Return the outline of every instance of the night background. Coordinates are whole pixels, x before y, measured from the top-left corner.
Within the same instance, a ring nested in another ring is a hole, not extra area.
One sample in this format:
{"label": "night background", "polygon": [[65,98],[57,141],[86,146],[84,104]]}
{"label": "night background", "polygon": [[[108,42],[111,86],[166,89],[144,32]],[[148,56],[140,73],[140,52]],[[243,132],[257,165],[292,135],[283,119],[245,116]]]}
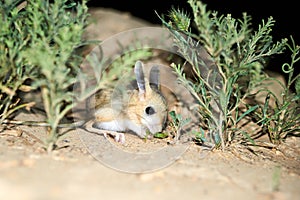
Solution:
{"label": "night background", "polygon": [[[271,33],[273,37],[273,42],[279,41],[283,38],[288,38],[289,40],[292,34],[296,44],[300,45],[300,35],[298,17],[299,8],[298,8],[297,1],[288,0],[282,1],[264,1],[250,0],[246,1],[230,0],[202,0],[202,2],[206,4],[208,10],[218,11],[219,14],[231,14],[235,18],[241,18],[243,12],[245,12],[252,17],[253,28],[257,31],[258,25],[262,23],[262,20],[266,20],[271,16],[275,19],[275,24]],[[129,0],[125,1],[104,0],[90,0],[88,4],[91,7],[98,7],[111,8],[122,11],[127,12],[136,17],[146,20],[155,24],[161,24],[161,22],[156,15],[154,11],[157,11],[160,15],[167,14],[172,7],[177,8],[181,8],[191,14],[192,14],[190,7],[186,0],[160,0],[138,1]],[[290,62],[290,52],[288,51],[284,54],[278,55],[272,60],[268,67],[273,66],[270,70],[277,71],[281,71],[281,65],[285,62]],[[296,70],[299,74],[299,61],[296,65]],[[277,69],[273,69],[274,65]]]}

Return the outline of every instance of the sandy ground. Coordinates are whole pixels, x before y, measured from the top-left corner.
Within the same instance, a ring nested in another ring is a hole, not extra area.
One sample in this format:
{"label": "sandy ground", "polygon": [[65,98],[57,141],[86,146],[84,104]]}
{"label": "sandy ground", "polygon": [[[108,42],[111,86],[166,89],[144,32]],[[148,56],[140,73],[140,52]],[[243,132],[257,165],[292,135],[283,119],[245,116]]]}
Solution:
{"label": "sandy ground", "polygon": [[[42,150],[40,141],[30,134],[41,135],[42,128],[19,127],[23,130],[22,136],[2,135],[0,147],[0,171],[1,175],[0,182],[0,199],[38,199],[143,199],[180,199],[184,198],[193,199],[299,199],[300,174],[299,165],[299,153],[297,162],[279,152],[270,152],[256,156],[246,151],[242,151],[236,154],[231,151],[222,152],[218,151],[204,151],[198,146],[192,143],[177,159],[158,168],[154,167],[150,173],[135,173],[123,171],[122,167],[115,169],[115,164],[107,165],[106,161],[89,152],[77,131],[70,132],[61,139],[59,144],[66,147],[49,154]],[[126,135],[129,152],[143,142],[144,149],[148,149],[156,139],[145,142],[133,135]],[[157,138],[162,149],[167,145],[166,141]],[[100,145],[106,138],[103,137],[97,141]],[[299,145],[299,141],[294,138],[290,140]],[[140,162],[132,161],[131,165],[138,165]],[[158,154],[157,161],[165,157]],[[115,157],[116,162],[125,160]]]}
{"label": "sandy ground", "polygon": [[[121,147],[115,144],[111,138],[106,138],[100,135],[90,136],[79,130],[72,130],[62,137],[59,142],[61,148],[50,153],[45,152],[42,147],[42,141],[45,136],[46,129],[39,127],[18,126],[19,132],[14,130],[0,133],[0,199],[45,200],[62,199],[66,200],[81,199],[171,199],[262,199],[295,200],[300,199],[300,138],[292,137],[288,138],[287,142],[274,149],[254,148],[248,149],[241,145],[234,144],[224,152],[219,150],[207,151],[194,143],[190,143],[181,148],[176,152],[177,145],[170,145],[168,139],[141,140],[134,135],[126,134],[126,145]],[[95,37],[103,39],[122,31],[137,27],[150,25],[127,14],[106,10],[98,9],[91,14],[96,20],[94,26],[102,28],[89,27],[89,37]],[[41,116],[36,113],[21,113],[18,118],[43,120]],[[111,150],[125,152],[128,154],[113,154]],[[176,154],[167,154],[170,148]],[[147,173],[142,173],[141,167],[145,167]]]}

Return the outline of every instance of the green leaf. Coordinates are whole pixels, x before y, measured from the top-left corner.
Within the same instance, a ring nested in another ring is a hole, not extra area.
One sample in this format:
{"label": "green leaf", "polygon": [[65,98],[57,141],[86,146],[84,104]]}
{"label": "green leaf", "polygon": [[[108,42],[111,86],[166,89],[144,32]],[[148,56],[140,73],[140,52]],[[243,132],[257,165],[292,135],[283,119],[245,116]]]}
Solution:
{"label": "green leaf", "polygon": [[167,133],[161,132],[163,133],[156,133],[154,134],[154,138],[156,138],[163,139],[168,137],[169,136],[168,133]]}
{"label": "green leaf", "polygon": [[174,111],[170,111],[169,114],[172,119],[173,122],[176,122],[177,120],[176,112]]}
{"label": "green leaf", "polygon": [[247,115],[252,112],[256,110],[258,107],[259,109],[259,105],[255,105],[255,106],[250,107],[247,111],[242,114],[236,121],[236,123],[237,123]]}

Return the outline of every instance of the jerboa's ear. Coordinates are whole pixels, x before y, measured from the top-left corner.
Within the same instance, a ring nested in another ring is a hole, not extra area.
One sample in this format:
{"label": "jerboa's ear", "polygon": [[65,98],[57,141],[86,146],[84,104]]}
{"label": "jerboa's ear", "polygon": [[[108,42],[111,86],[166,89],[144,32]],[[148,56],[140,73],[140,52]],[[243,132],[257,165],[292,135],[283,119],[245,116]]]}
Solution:
{"label": "jerboa's ear", "polygon": [[159,90],[160,86],[160,77],[159,66],[155,65],[151,68],[150,73],[149,81],[151,85],[154,89]]}
{"label": "jerboa's ear", "polygon": [[139,91],[139,93],[140,97],[144,97],[146,91],[144,75],[143,68],[143,63],[140,61],[138,61],[135,63],[134,72],[136,76],[137,83]]}

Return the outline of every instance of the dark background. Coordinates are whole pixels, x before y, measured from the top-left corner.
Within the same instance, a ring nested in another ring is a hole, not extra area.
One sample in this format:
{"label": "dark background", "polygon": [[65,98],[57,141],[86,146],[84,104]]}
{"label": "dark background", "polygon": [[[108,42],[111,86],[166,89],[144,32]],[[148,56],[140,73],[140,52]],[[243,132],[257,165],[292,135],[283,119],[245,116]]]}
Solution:
{"label": "dark background", "polygon": [[[297,5],[297,1],[289,0],[282,1],[254,0],[202,0],[202,2],[206,4],[208,10],[218,11],[219,14],[231,14],[235,18],[241,18],[243,12],[245,12],[252,17],[253,28],[257,30],[259,24],[261,24],[262,20],[266,20],[271,16],[274,18],[275,22],[272,33],[274,41],[279,41],[283,38],[288,38],[292,35],[297,45],[300,44],[300,36],[298,12],[300,12]],[[186,0],[135,0],[137,1],[129,0],[120,1],[112,0],[90,0],[88,4],[89,7],[101,7],[110,8],[131,13],[134,16],[156,24],[161,24],[161,22],[156,15],[154,11],[157,11],[160,15],[167,14],[172,7],[176,8],[180,8],[185,10],[192,15],[191,9]],[[271,70],[281,72],[281,65],[285,62],[290,62],[290,52],[287,50],[285,54],[277,55],[273,58],[267,68]],[[299,69],[300,61],[296,66],[297,73],[299,73]]]}

